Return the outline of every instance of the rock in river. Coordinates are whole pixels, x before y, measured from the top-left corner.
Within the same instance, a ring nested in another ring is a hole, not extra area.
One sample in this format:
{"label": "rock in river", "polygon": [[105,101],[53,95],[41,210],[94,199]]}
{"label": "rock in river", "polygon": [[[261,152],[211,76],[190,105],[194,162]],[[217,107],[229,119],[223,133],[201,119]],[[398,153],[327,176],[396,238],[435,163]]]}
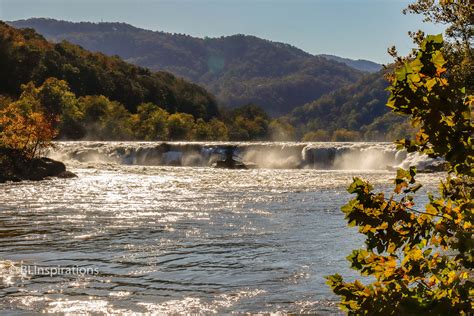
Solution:
{"label": "rock in river", "polygon": [[69,171],[67,171],[65,165],[61,162],[45,157],[28,159],[11,150],[3,149],[0,152],[0,183],[8,181],[14,181],[31,180],[36,181],[43,180],[50,177],[69,178],[76,177],[76,175]]}

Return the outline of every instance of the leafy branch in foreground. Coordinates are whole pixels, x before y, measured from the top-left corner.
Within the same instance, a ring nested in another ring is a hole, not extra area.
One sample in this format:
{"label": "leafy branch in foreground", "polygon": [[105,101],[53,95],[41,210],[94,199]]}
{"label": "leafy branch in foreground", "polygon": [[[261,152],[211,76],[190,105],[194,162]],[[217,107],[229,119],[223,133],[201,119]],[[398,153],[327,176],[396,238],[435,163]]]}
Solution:
{"label": "leafy branch in foreground", "polygon": [[463,81],[457,81],[458,76],[450,76],[448,69],[452,66],[445,58],[442,35],[426,37],[421,44],[414,59],[407,61],[395,70],[390,89],[391,95],[387,105],[397,112],[411,116],[413,126],[419,129],[414,140],[399,140],[399,146],[410,151],[444,158],[450,167],[447,178],[440,183],[439,198],[429,194],[429,203],[421,210],[416,209],[414,199],[416,191],[422,186],[415,179],[416,171],[414,167],[398,170],[393,193],[388,199],[383,192],[375,193],[369,183],[356,177],[347,191],[357,196],[342,208],[350,225],[359,227],[359,232],[366,235],[366,249],[355,250],[348,258],[352,267],[363,275],[375,277],[375,282],[364,284],[359,281],[345,282],[339,274],[328,276],[328,283],[336,294],[341,297],[341,306],[350,314],[405,314],[416,315],[429,312],[437,315],[460,314],[472,314],[473,305],[471,298],[474,293],[472,277],[473,259],[472,221],[473,217],[473,179],[472,114],[473,96],[468,93]]}

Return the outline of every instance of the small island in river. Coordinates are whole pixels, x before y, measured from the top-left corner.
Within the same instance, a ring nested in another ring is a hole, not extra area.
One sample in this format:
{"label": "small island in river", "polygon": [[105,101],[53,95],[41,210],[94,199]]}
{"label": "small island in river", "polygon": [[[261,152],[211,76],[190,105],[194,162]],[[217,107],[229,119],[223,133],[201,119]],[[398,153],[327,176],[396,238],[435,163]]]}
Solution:
{"label": "small island in river", "polygon": [[49,158],[43,157],[28,158],[16,150],[5,148],[0,148],[0,184],[9,181],[17,182],[25,180],[39,181],[53,177],[64,178],[68,178],[77,177],[74,173],[67,171],[64,163]]}

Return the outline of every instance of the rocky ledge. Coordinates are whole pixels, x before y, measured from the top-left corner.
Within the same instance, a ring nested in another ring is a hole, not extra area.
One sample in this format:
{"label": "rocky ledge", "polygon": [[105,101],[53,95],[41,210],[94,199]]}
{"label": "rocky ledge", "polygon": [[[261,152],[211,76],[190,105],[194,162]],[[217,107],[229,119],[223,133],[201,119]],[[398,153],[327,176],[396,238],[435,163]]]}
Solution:
{"label": "rocky ledge", "polygon": [[51,177],[66,178],[70,178],[77,177],[73,172],[67,171],[65,165],[61,162],[45,157],[29,159],[20,155],[15,151],[4,149],[0,149],[0,183],[11,181],[17,182],[25,180],[30,180],[37,181],[47,179]]}

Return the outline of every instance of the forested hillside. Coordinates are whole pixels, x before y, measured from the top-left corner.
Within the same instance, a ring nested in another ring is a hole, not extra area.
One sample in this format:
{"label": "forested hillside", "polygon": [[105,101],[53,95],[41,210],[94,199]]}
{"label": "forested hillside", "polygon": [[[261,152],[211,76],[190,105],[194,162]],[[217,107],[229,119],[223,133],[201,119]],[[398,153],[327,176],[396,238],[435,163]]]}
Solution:
{"label": "forested hillside", "polygon": [[[255,140],[259,139],[323,141],[328,140],[386,140],[403,135],[410,129],[401,118],[389,112],[385,105],[388,95],[382,71],[371,74],[363,73],[348,67],[342,63],[310,55],[294,47],[241,35],[216,39],[198,39],[187,36],[141,30],[125,24],[113,23],[100,24],[59,22],[54,20],[37,19],[26,21],[38,23],[49,36],[57,41],[66,33],[75,42],[84,41],[83,45],[99,47],[108,54],[119,49],[133,61],[132,55],[149,53],[152,60],[161,61],[168,69],[177,73],[189,72],[192,80],[204,80],[218,90],[221,101],[235,106],[235,111],[219,110],[213,96],[200,87],[162,71],[156,72],[124,62],[119,57],[90,52],[76,45],[66,42],[50,43],[31,29],[17,30],[1,23],[0,52],[0,94],[18,97],[22,90],[21,85],[30,81],[38,88],[49,77],[63,79],[78,99],[77,103],[83,114],[82,118],[69,119],[60,136],[68,138],[131,139],[165,140],[170,139],[204,140],[208,139]],[[286,113],[283,118],[271,120],[266,113],[274,116]],[[133,45],[119,44],[141,38]],[[102,127],[98,128],[94,122],[102,120]],[[146,43],[158,49],[152,51]],[[74,127],[82,133],[73,132]],[[183,49],[184,42],[189,49]],[[348,84],[357,78],[356,83]],[[240,107],[246,104],[256,105]],[[192,58],[194,52],[198,57]],[[344,79],[348,74],[350,80]]]}
{"label": "forested hillside", "polygon": [[31,29],[17,30],[0,21],[0,93],[12,96],[18,96],[21,91],[21,85],[31,81],[37,85],[42,84],[47,78],[52,77],[65,80],[77,96],[92,95],[103,95],[124,105],[126,109],[133,113],[137,111],[137,106],[144,102],[152,102],[172,113],[177,112],[189,113],[196,117],[208,119],[218,114],[216,101],[205,89],[165,72],[156,72],[124,62],[119,57],[110,57],[100,53],[94,53],[87,51],[76,45],[65,42],[55,44],[48,41]]}
{"label": "forested hillside", "polygon": [[[156,72],[126,63],[118,57],[110,57],[100,53],[92,53],[76,45],[65,42],[55,44],[48,41],[32,29],[15,29],[0,21],[0,110],[1,114],[0,131],[21,130],[25,139],[29,139],[29,126],[36,126],[40,129],[44,126],[53,131],[51,135],[63,139],[124,140],[266,140],[279,135],[294,137],[293,128],[286,123],[271,119],[258,106],[250,104],[219,112],[214,97],[204,89],[166,72]],[[29,121],[38,118],[35,124]]]}
{"label": "forested hillside", "polygon": [[376,140],[392,140],[411,132],[404,117],[392,113],[386,105],[389,94],[387,90],[388,82],[384,77],[384,71],[379,71],[363,78],[356,83],[339,89],[301,107],[296,108],[288,117],[289,122],[299,127],[301,135],[306,134],[306,140],[355,140],[359,139]]}
{"label": "forested hillside", "polygon": [[289,113],[293,108],[315,100],[325,94],[341,87],[355,82],[365,74],[345,64],[309,54],[293,46],[261,39],[253,36],[237,35],[227,37],[202,39],[184,35],[144,30],[122,23],[76,23],[46,19],[31,19],[9,22],[16,27],[32,27],[52,41],[67,40],[93,51],[99,51],[109,55],[117,55],[132,63],[154,70],[165,70],[204,86],[214,93],[223,105],[236,106],[251,102],[258,104],[272,116],[276,116]]}

